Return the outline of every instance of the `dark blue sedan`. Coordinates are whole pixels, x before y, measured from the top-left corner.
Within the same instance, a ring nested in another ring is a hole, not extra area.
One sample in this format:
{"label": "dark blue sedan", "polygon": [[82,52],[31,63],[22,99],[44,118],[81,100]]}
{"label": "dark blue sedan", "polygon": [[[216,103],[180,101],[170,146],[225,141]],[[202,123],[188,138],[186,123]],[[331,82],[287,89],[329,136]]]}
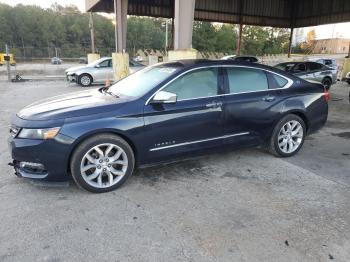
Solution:
{"label": "dark blue sedan", "polygon": [[118,82],[109,88],[103,88],[64,95],[41,101],[26,107],[13,117],[9,142],[16,174],[21,177],[51,181],[63,181],[68,179],[70,174],[79,186],[93,192],[105,192],[113,190],[122,185],[133,172],[135,168],[163,162],[225,147],[264,146],[278,157],[288,157],[297,153],[302,146],[306,135],[320,129],[327,121],[329,95],[321,84],[310,83],[283,71],[262,65],[250,63],[229,61],[185,60],[148,67]]}

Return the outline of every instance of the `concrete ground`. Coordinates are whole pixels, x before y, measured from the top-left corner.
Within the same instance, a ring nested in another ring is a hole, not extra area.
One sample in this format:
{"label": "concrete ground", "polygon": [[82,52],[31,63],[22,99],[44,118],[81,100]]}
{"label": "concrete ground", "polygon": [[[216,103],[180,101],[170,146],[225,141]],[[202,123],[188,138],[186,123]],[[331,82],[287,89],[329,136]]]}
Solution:
{"label": "concrete ground", "polygon": [[325,128],[307,139],[302,150],[297,156],[287,159],[276,158],[260,149],[249,149],[206,156],[183,162],[138,171],[121,189],[110,193],[97,195],[80,190],[72,183],[69,187],[53,187],[34,185],[26,180],[17,178],[7,164],[10,160],[6,143],[10,116],[24,106],[39,99],[59,94],[80,90],[79,86],[69,85],[60,81],[12,83],[0,82],[0,178],[0,261],[167,261],[309,261],[350,261],[350,105],[348,101],[349,85],[338,84],[332,88],[332,97],[329,120]]}

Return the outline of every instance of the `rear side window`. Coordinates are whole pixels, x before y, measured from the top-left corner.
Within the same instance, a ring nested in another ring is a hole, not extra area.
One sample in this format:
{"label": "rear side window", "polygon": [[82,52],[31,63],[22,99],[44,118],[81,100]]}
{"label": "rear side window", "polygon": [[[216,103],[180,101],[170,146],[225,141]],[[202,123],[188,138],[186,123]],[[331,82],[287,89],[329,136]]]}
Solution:
{"label": "rear side window", "polygon": [[285,87],[287,85],[288,81],[286,78],[280,76],[273,73],[268,73],[269,81],[269,88],[272,89],[276,89]]}
{"label": "rear side window", "polygon": [[323,65],[318,63],[308,63],[308,67],[309,71],[315,71],[320,70],[322,69]]}
{"label": "rear side window", "polygon": [[228,77],[229,85],[229,93],[233,94],[234,93],[241,93],[246,92],[261,91],[268,90],[268,82],[266,74],[264,71],[257,69],[244,68],[237,67],[235,68],[226,68]]}
{"label": "rear side window", "polygon": [[[328,66],[333,64],[333,61],[328,59],[325,60],[325,65],[327,65]],[[335,64],[335,63],[334,62],[334,64]]]}

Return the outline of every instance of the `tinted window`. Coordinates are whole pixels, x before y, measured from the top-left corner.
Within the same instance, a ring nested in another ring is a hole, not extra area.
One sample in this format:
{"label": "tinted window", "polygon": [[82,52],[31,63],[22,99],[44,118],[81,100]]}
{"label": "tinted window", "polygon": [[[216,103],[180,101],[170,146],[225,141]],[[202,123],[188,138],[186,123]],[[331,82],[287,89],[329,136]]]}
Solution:
{"label": "tinted window", "polygon": [[313,71],[322,70],[320,69],[324,66],[322,64],[316,63],[308,63],[308,64],[309,71]]}
{"label": "tinted window", "polygon": [[177,94],[176,95],[178,100],[190,99],[203,97],[207,97],[214,96],[218,94],[218,81],[217,83],[218,76],[217,69],[215,68],[212,69],[197,70],[186,74],[177,79],[166,87],[164,90],[165,91]]}
{"label": "tinted window", "polygon": [[290,71],[291,71],[296,64],[294,63],[283,63],[275,65],[275,67],[281,70],[289,72]]}
{"label": "tinted window", "polygon": [[99,65],[101,68],[106,67],[111,67],[111,60],[106,60],[100,63],[99,64]]}
{"label": "tinted window", "polygon": [[306,65],[304,64],[296,64],[293,70],[293,71],[297,73],[300,72],[305,72],[306,70]]}
{"label": "tinted window", "polygon": [[230,93],[238,93],[256,91],[268,90],[268,84],[267,77],[264,71],[256,69],[242,68],[236,67],[238,68],[227,68],[227,71],[229,83]]}
{"label": "tinted window", "polygon": [[253,57],[237,57],[236,56],[235,61],[243,62],[242,61],[248,62],[252,62],[253,63],[258,61],[257,58]]}
{"label": "tinted window", "polygon": [[270,89],[283,88],[288,82],[289,81],[285,78],[278,75],[271,73],[267,73],[269,74],[269,78],[270,82],[269,83],[269,87]]}
{"label": "tinted window", "polygon": [[[333,63],[333,61],[328,59],[326,59],[324,64],[327,65],[332,65]],[[335,63],[334,62],[334,64],[335,64]]]}

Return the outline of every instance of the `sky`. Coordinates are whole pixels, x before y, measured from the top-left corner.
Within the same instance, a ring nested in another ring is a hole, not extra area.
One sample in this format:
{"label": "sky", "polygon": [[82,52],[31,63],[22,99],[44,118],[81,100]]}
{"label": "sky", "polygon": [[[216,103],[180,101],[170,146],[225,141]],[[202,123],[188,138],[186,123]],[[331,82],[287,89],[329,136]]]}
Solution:
{"label": "sky", "polygon": [[[316,34],[316,38],[319,39],[329,38],[336,37],[350,38],[350,21],[349,23],[345,23],[325,25],[314,27],[310,27],[304,28],[304,33],[306,37],[307,32],[315,28]],[[85,0],[0,0],[0,3],[5,3],[13,6],[18,4],[33,5],[37,5],[46,8],[50,7],[54,3],[56,2],[63,6],[68,5],[76,5],[83,13],[85,10]],[[334,33],[332,32],[334,28]]]}

